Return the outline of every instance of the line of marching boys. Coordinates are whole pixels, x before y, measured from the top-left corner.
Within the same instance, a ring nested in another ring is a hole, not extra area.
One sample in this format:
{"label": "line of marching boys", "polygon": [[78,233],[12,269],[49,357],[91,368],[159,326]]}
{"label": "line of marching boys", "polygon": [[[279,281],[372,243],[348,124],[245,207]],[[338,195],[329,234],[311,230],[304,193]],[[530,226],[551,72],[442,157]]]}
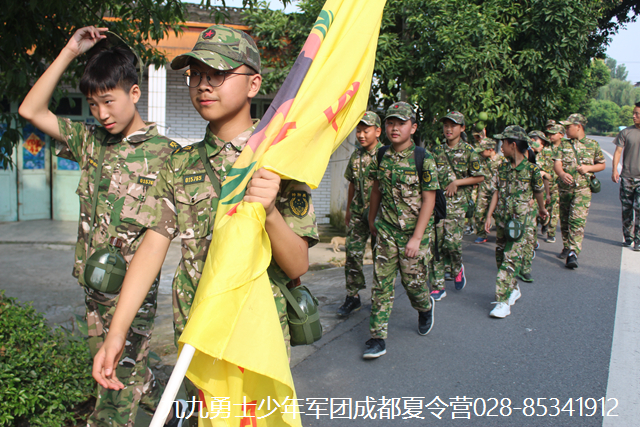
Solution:
{"label": "line of marching boys", "polygon": [[[375,112],[368,111],[358,125],[356,134],[360,147],[352,154],[345,173],[349,186],[346,220],[347,227],[345,272],[347,297],[336,313],[343,318],[363,307],[358,292],[366,287],[362,267],[366,243],[370,236],[374,259],[373,284],[371,290],[370,337],[362,358],[373,359],[385,354],[388,324],[394,299],[394,284],[398,272],[412,306],[418,313],[418,334],[427,335],[433,327],[435,303],[446,296],[445,279],[453,280],[456,291],[462,290],[467,282],[462,256],[462,239],[466,226],[475,226],[477,244],[485,243],[494,219],[496,227],[496,300],[489,316],[502,319],[510,314],[511,308],[521,295],[517,280],[532,282],[531,265],[538,246],[537,231],[540,224],[547,243],[555,242],[556,226],[560,218],[563,246],[559,258],[566,258],[566,268],[577,268],[591,196],[590,184],[593,173],[604,169],[604,158],[598,143],[585,137],[586,118],[578,113],[559,123],[549,120],[546,131],[526,132],[521,126],[509,126],[491,139],[479,132],[474,132],[476,147],[466,142],[464,114],[453,111],[441,118],[444,142],[427,150],[416,145],[412,137],[417,129],[416,117],[411,105],[398,101],[387,110],[383,124]],[[437,190],[443,192],[446,200],[446,218],[434,221]],[[379,139],[383,127],[390,145],[383,147]]]}

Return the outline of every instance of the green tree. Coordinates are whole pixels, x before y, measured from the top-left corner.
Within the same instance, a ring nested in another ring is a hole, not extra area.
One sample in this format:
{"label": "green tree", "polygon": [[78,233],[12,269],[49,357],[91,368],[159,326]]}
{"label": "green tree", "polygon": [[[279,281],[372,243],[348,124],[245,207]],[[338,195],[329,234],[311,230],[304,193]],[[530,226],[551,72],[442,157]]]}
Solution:
{"label": "green tree", "polygon": [[621,110],[619,106],[612,101],[600,100],[593,100],[592,103],[589,116],[587,117],[588,121],[588,126],[593,128],[599,132],[609,132],[617,130]]}
{"label": "green tree", "polygon": [[640,100],[640,89],[633,86],[630,82],[626,80],[612,79],[608,84],[600,88],[599,88],[596,99],[612,101],[618,105],[618,106],[633,105]]}
{"label": "green tree", "polygon": [[633,120],[633,115],[634,105],[625,105],[620,108],[620,113],[618,119],[617,125],[626,127],[634,125]]}
{"label": "green tree", "polygon": [[611,79],[626,80],[628,73],[624,64],[618,65],[616,60],[607,56],[605,63],[610,70],[611,75]]}

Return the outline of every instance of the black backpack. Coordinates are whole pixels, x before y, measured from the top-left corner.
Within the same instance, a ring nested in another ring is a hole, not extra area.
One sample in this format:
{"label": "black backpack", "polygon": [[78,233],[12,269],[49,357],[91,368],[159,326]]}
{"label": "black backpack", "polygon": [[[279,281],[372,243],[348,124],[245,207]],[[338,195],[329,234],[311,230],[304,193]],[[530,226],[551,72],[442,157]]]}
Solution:
{"label": "black backpack", "polygon": [[[436,198],[433,212],[434,222],[437,225],[441,220],[446,218],[446,200],[444,192],[441,188],[436,191]],[[424,158],[427,151],[422,147],[416,146],[414,152],[414,159],[418,175],[418,177],[422,178]],[[387,145],[380,148],[377,153],[377,159],[378,165],[380,165],[383,157],[390,146]]]}

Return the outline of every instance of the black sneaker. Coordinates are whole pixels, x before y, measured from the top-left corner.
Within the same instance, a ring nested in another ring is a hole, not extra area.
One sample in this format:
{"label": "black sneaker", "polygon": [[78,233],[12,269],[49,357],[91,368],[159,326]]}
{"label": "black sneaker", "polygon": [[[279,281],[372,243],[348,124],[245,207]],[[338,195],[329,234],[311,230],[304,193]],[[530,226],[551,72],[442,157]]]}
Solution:
{"label": "black sneaker", "polygon": [[384,339],[370,338],[366,343],[367,348],[364,353],[363,356],[364,359],[370,359],[377,358],[385,354],[386,354],[386,347]]}
{"label": "black sneaker", "polygon": [[578,268],[577,256],[574,251],[571,251],[568,255],[566,261],[566,265],[565,263],[566,268],[573,269]]}
{"label": "black sneaker", "polygon": [[359,296],[357,297],[347,296],[345,301],[341,307],[337,311],[337,315],[340,317],[345,317],[360,309],[362,306]]}
{"label": "black sneaker", "polygon": [[530,283],[534,281],[530,273],[521,273],[516,277],[519,279],[525,282],[526,282]]}
{"label": "black sneaker", "polygon": [[640,241],[636,241],[633,248],[634,251],[640,251]]}
{"label": "black sneaker", "polygon": [[558,255],[558,258],[563,259],[567,257],[570,251],[570,249],[568,248],[563,248],[562,252]]}
{"label": "black sneaker", "polygon": [[624,238],[626,239],[622,242],[622,246],[625,247],[629,247],[633,246],[633,241],[630,239],[628,239]]}
{"label": "black sneaker", "polygon": [[542,225],[541,230],[541,234],[547,234],[548,230],[548,225]]}
{"label": "black sneaker", "polygon": [[431,301],[431,310],[424,312],[419,312],[419,319],[418,330],[419,334],[423,336],[428,334],[431,330],[433,326],[434,322],[434,318],[435,302],[433,297],[430,297]]}

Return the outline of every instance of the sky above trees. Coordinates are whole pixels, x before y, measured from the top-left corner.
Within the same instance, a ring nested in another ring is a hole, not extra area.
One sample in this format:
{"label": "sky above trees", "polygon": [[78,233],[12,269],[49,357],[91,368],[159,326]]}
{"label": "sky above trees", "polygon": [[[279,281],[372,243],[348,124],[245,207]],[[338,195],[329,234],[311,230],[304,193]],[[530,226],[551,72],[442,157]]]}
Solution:
{"label": "sky above trees", "polygon": [[615,59],[618,64],[624,64],[628,72],[627,79],[635,83],[640,81],[640,56],[637,54],[640,49],[640,19],[638,21],[628,24],[626,28],[621,30],[614,36],[606,51],[607,56]]}

